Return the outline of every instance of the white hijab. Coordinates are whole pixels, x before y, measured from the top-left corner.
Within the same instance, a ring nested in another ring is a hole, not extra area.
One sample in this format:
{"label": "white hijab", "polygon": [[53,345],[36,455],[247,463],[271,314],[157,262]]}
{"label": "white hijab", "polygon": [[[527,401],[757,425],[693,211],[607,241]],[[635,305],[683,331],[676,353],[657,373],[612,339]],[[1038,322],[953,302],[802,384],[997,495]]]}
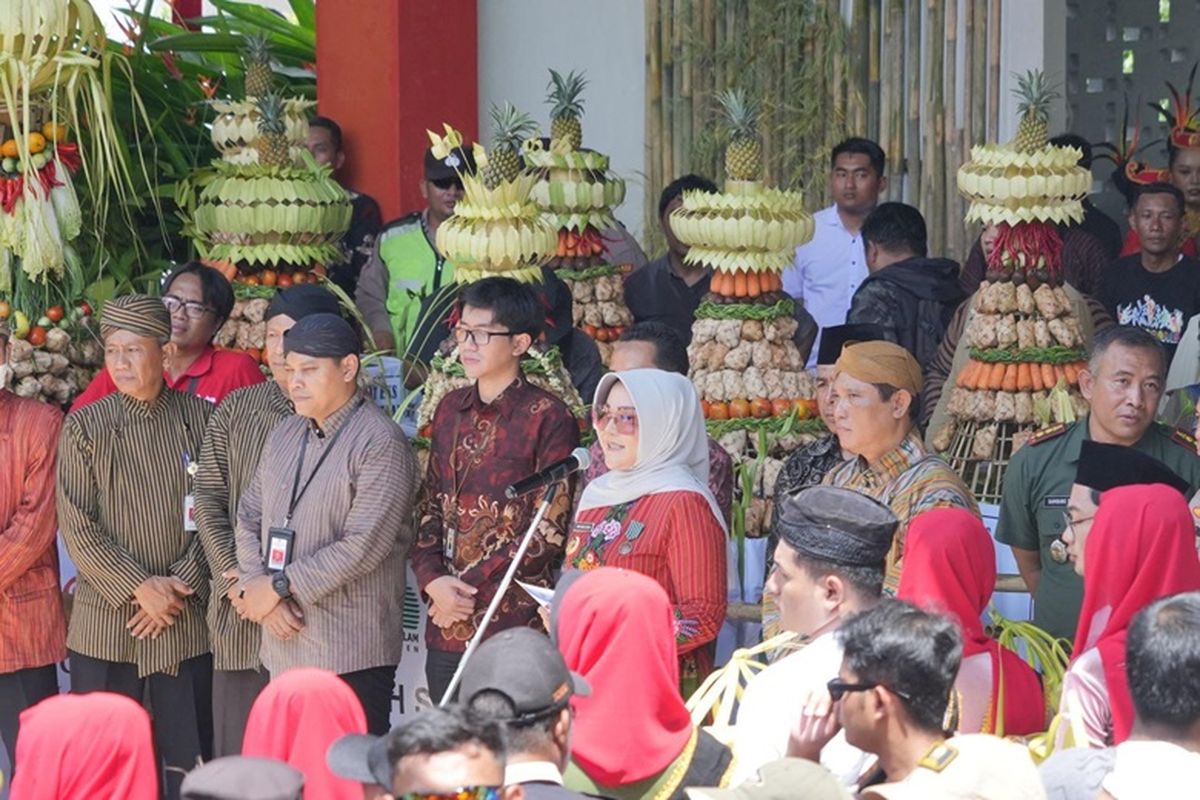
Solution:
{"label": "white hijab", "polygon": [[708,441],[698,396],[690,380],[681,375],[656,369],[638,369],[604,375],[597,388],[593,400],[594,407],[606,400],[611,387],[620,380],[630,395],[638,417],[637,457],[631,469],[611,470],[585,486],[577,510],[611,506],[634,501],[643,496],[670,491],[686,491],[698,493],[706,500],[717,522],[727,531],[723,515],[708,485],[709,473]]}

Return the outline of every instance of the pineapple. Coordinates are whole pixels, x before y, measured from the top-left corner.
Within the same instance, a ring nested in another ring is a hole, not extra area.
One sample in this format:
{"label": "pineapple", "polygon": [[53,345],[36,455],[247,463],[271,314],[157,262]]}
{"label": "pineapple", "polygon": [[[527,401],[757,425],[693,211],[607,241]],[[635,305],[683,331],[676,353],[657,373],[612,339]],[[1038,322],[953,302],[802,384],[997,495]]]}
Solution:
{"label": "pineapple", "polygon": [[269,166],[283,167],[291,163],[289,142],[287,135],[283,98],[279,93],[271,92],[257,98],[257,108],[259,116],[258,125],[259,135],[255,140],[254,144],[259,156],[259,163]]}
{"label": "pineapple", "polygon": [[747,98],[742,90],[729,90],[718,94],[716,98],[720,104],[726,116],[731,138],[725,150],[725,171],[728,179],[739,181],[749,181],[760,180],[762,176],[762,147],[757,131],[758,106],[756,102]]}
{"label": "pineapple", "polygon": [[1016,137],[1011,146],[1019,152],[1033,152],[1044,148],[1048,142],[1048,108],[1051,101],[1060,96],[1047,81],[1042,70],[1032,70],[1022,75],[1017,75],[1018,87],[1012,91],[1020,100],[1018,111],[1021,117]]}
{"label": "pineapple", "polygon": [[565,77],[551,68],[551,80],[548,86],[548,102],[552,103],[551,146],[553,150],[579,150],[582,142],[582,128],[580,118],[583,112],[582,102],[579,97],[587,82],[583,74],[572,71]]}
{"label": "pineapple", "polygon": [[273,74],[270,64],[271,55],[268,40],[264,35],[254,34],[246,37],[243,55],[245,66],[244,88],[247,97],[262,97],[269,93],[273,84]]}
{"label": "pineapple", "polygon": [[493,189],[505,182],[515,179],[520,174],[522,163],[518,152],[523,142],[535,132],[536,126],[530,117],[507,102],[501,107],[493,104],[490,112],[493,140],[487,163],[481,170],[481,177],[486,188]]}

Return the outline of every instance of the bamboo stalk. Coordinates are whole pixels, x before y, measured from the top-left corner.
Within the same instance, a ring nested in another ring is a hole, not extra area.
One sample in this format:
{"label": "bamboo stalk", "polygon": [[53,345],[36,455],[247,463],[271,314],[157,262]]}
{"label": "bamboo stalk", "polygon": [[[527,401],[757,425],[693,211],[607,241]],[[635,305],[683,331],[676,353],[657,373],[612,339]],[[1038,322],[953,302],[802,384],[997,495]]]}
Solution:
{"label": "bamboo stalk", "polygon": [[871,136],[878,139],[882,145],[885,140],[880,129],[881,112],[881,83],[880,79],[881,57],[882,0],[869,0],[868,72],[868,88],[866,125]]}
{"label": "bamboo stalk", "polygon": [[956,184],[957,170],[960,165],[960,147],[961,137],[957,119],[957,93],[958,81],[957,58],[958,28],[958,1],[954,0],[944,5],[944,76],[943,87],[945,100],[942,106],[944,117],[944,162],[942,191],[946,213],[943,228],[944,239],[942,253],[961,253],[962,223],[963,214],[959,210],[959,197]]}
{"label": "bamboo stalk", "polygon": [[904,63],[906,104],[907,109],[904,152],[905,164],[910,202],[923,209],[922,201],[921,92],[921,28],[922,5],[918,0],[907,0],[907,22]]}
{"label": "bamboo stalk", "polygon": [[[658,0],[645,0],[646,46],[646,73],[645,80],[646,102],[646,116],[645,125],[647,138],[645,171],[647,183],[646,197],[654,197],[664,185],[662,179],[662,154],[661,150],[662,130],[662,100],[660,76],[661,70],[661,55],[660,50],[661,24]],[[654,239],[659,227],[654,203],[645,202],[643,237],[647,244]]]}
{"label": "bamboo stalk", "polygon": [[1001,27],[1002,15],[1001,0],[991,0],[988,28],[989,43],[988,47],[987,88],[987,137],[990,142],[997,142],[999,137],[1000,71]]}
{"label": "bamboo stalk", "polygon": [[662,168],[664,184],[672,179],[675,174],[674,157],[673,153],[674,137],[673,103],[675,86],[674,81],[673,20],[673,0],[660,0],[660,17],[662,21],[660,38],[661,58],[662,64],[660,78],[662,85],[663,102],[661,107],[662,117]]}
{"label": "bamboo stalk", "polygon": [[925,165],[920,207],[925,209],[927,224],[931,234],[929,243],[934,252],[944,251],[945,217],[944,170],[945,120],[942,104],[944,100],[943,86],[944,8],[941,0],[926,0],[926,24],[924,33],[925,51],[928,60],[924,91],[924,116],[928,126],[924,136]]}
{"label": "bamboo stalk", "polygon": [[[847,121],[846,108],[846,87],[844,57],[842,49],[838,48],[833,51],[833,69],[832,92],[834,104],[833,110],[835,119],[842,121]],[[827,0],[827,12],[832,17],[840,17],[840,0]],[[832,129],[829,134],[834,135]]]}
{"label": "bamboo stalk", "polygon": [[905,53],[904,30],[904,0],[888,0],[888,9],[885,42],[887,54],[886,61],[889,65],[887,73],[887,83],[890,106],[888,114],[889,134],[886,138],[890,178],[889,196],[900,200],[904,199],[904,150],[905,142],[903,72]]}
{"label": "bamboo stalk", "polygon": [[672,49],[675,55],[676,65],[673,76],[673,85],[675,90],[676,106],[674,110],[674,128],[672,132],[675,163],[671,181],[690,171],[692,97],[690,51],[686,39],[690,31],[690,0],[674,0]]}

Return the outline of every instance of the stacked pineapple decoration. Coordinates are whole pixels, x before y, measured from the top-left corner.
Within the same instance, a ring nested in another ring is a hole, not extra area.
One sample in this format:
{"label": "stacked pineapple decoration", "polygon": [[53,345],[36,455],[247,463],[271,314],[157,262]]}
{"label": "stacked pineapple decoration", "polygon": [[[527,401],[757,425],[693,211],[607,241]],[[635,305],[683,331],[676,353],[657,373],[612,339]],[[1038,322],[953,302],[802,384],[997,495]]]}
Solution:
{"label": "stacked pineapple decoration", "polygon": [[277,287],[322,280],[328,266],[344,260],[341,241],[351,222],[350,195],[333,179],[330,168],[318,166],[306,150],[308,100],[285,97],[274,90],[269,48],[264,37],[250,36],[245,51],[245,101],[213,103],[219,113],[212,130],[213,143],[223,156],[190,182],[200,190],[193,200],[187,187],[181,192],[180,207],[192,209],[186,231],[192,236],[203,259],[223,272],[234,283],[238,301],[232,316],[217,336],[216,344],[261,358],[266,336],[262,313]]}
{"label": "stacked pineapple decoration", "polygon": [[766,531],[775,482],[787,452],[824,428],[816,412],[813,383],[793,338],[797,329],[794,302],[781,291],[780,272],[793,262],[795,248],[813,236],[813,222],[799,193],[763,187],[762,145],[757,132],[758,105],[736,90],[718,96],[730,137],[725,151],[725,192],[716,194],[694,191],[684,192],[681,205],[669,219],[675,235],[690,248],[685,261],[714,269],[710,292],[697,309],[689,355],[692,379],[701,398],[709,431],[738,462],[738,498],[733,530],[757,537]]}
{"label": "stacked pineapple decoration", "polygon": [[1007,462],[1037,428],[1054,423],[1069,423],[1087,409],[1078,389],[1078,374],[1084,365],[1090,331],[1075,312],[1077,295],[1063,281],[1062,240],[1055,225],[1082,220],[1082,199],[1090,191],[1091,173],[1077,165],[1080,151],[1048,144],[1047,109],[1055,94],[1041,72],[1031,72],[1019,77],[1017,90],[1021,119],[1016,137],[1006,146],[976,146],[958,175],[959,190],[971,200],[967,220],[999,227],[997,244],[987,256],[987,273],[974,297],[952,373],[929,428],[933,449],[944,456],[982,502],[998,502]]}
{"label": "stacked pineapple decoration", "polygon": [[540,177],[532,192],[534,198],[558,232],[557,246],[550,264],[571,289],[574,302],[574,322],[598,343],[603,361],[607,364],[611,353],[611,344],[633,320],[624,300],[622,282],[629,265],[612,265],[606,256],[604,233],[618,226],[611,211],[624,200],[625,182],[608,172],[610,159],[600,153],[582,149],[582,93],[587,83],[583,75],[573,71],[564,75],[551,69],[547,100],[551,105],[551,135],[548,149],[538,140],[526,141],[524,149],[525,164]]}

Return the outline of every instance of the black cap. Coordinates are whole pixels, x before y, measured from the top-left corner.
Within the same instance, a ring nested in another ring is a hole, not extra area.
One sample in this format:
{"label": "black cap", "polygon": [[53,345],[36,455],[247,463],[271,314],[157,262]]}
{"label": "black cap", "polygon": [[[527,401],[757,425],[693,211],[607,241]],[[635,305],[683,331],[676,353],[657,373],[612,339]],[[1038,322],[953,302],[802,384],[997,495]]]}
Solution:
{"label": "black cap", "polygon": [[562,656],[548,637],[529,628],[514,628],[499,632],[480,645],[464,669],[459,696],[465,706],[481,692],[494,691],[506,696],[515,709],[515,716],[501,721],[518,723],[539,719],[565,708],[573,695],[588,696],[591,689],[583,677],[569,671]]}
{"label": "black cap", "polygon": [[278,291],[269,303],[265,316],[267,320],[279,315],[286,315],[297,321],[311,315],[320,313],[338,315],[340,311],[339,302],[332,292],[320,286],[306,283],[289,287]]}
{"label": "black cap", "polygon": [[1133,448],[1119,445],[1098,443],[1091,440],[1084,440],[1081,445],[1075,483],[1100,492],[1123,486],[1153,484],[1164,484],[1176,489],[1186,497],[1190,491],[1190,486],[1185,480],[1160,461]]}
{"label": "black cap", "polygon": [[284,336],[284,353],[296,353],[318,358],[330,358],[341,359],[347,355],[360,353],[361,343],[357,334],[350,324],[336,314],[316,313],[305,317],[297,322]]}
{"label": "black cap", "polygon": [[459,147],[453,149],[444,159],[438,159],[433,153],[432,147],[427,149],[424,156],[424,175],[427,180],[436,181],[451,178],[460,178],[462,174],[474,175],[476,171],[476,166],[473,153],[470,149]]}
{"label": "black cap", "polygon": [[304,775],[294,768],[275,759],[239,756],[232,756],[213,760],[193,770],[184,777],[181,788],[181,800],[301,800],[304,786]]}
{"label": "black cap", "polygon": [[328,749],[326,755],[326,764],[334,774],[344,779],[372,786],[378,786],[392,791],[392,771],[388,757],[388,746],[390,738],[400,729],[394,729],[384,736],[375,736],[367,734],[350,734],[337,739]]}
{"label": "black cap", "polygon": [[884,563],[898,525],[897,518],[888,507],[867,496],[851,490],[827,486],[812,486],[777,499],[773,525],[774,533],[803,556],[844,566],[881,567]]}
{"label": "black cap", "polygon": [[816,364],[824,366],[833,366],[840,356],[843,348],[847,343],[854,342],[875,341],[884,339],[883,329],[877,324],[848,324],[826,328],[821,331],[820,342]]}

